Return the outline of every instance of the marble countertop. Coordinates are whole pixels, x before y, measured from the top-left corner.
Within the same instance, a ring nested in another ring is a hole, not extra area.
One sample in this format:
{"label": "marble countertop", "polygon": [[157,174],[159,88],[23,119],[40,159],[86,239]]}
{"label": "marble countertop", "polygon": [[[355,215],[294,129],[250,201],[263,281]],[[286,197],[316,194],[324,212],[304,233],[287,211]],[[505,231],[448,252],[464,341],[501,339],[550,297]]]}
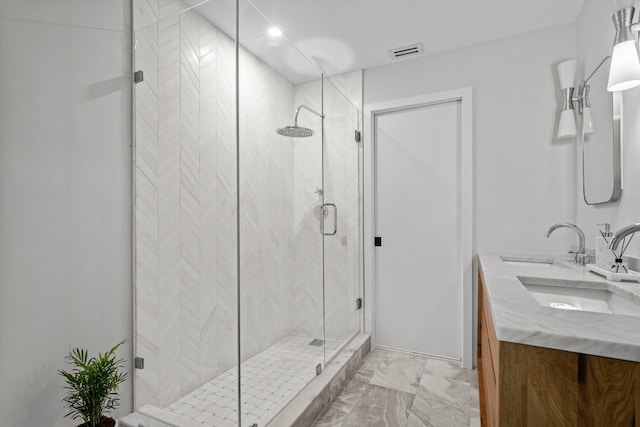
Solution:
{"label": "marble countertop", "polygon": [[[567,257],[543,255],[501,254],[479,254],[479,265],[498,340],[613,358],[640,362],[640,317],[558,309],[539,305],[517,277],[552,279],[569,284],[573,281],[598,282],[598,286],[612,290],[640,304],[640,284],[627,282],[611,282],[581,267],[569,262]],[[538,258],[552,258],[559,264],[550,266],[530,264],[511,265],[501,260],[501,256],[515,259]]]}

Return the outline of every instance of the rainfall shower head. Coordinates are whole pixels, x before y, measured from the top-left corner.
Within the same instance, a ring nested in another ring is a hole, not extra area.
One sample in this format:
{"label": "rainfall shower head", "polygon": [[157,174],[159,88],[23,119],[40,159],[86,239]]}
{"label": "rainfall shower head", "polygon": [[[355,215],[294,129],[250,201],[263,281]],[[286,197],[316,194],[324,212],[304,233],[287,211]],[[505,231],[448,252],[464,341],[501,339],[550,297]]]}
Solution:
{"label": "rainfall shower head", "polygon": [[314,131],[308,128],[299,126],[297,125],[298,115],[301,109],[303,108],[315,114],[324,120],[324,115],[323,115],[308,107],[304,105],[300,105],[297,109],[295,114],[293,126],[286,126],[282,128],[277,129],[276,132],[281,135],[291,137],[297,138],[304,137],[309,137],[313,135]]}
{"label": "rainfall shower head", "polygon": [[293,126],[285,126],[287,127],[277,129],[277,133],[284,136],[293,137],[311,137],[315,132],[311,129],[295,125]]}

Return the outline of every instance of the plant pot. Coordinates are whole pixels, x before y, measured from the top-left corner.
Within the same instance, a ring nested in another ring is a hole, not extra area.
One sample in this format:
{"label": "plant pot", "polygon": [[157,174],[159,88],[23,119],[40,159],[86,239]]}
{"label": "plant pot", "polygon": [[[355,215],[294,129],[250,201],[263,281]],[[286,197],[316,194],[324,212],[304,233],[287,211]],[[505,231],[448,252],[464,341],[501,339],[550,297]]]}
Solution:
{"label": "plant pot", "polygon": [[[112,417],[101,416],[98,426],[99,427],[115,427],[116,423],[115,419],[111,418]],[[88,427],[88,423],[84,423],[78,426],[79,427]]]}

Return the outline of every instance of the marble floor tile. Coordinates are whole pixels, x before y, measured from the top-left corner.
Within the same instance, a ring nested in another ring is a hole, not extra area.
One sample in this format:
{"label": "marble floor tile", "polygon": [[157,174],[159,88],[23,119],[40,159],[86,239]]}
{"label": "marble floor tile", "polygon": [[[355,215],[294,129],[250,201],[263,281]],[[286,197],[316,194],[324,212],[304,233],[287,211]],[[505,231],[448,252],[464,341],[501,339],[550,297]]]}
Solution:
{"label": "marble floor tile", "polygon": [[427,424],[422,420],[414,413],[410,411],[409,412],[406,427],[432,427],[431,425]]}
{"label": "marble floor tile", "polygon": [[413,357],[409,354],[408,357],[387,357],[377,365],[375,371],[371,377],[370,384],[389,388],[408,393],[415,393],[424,370],[426,361],[419,357]]}
{"label": "marble floor tile", "polygon": [[353,408],[353,405],[345,404],[340,398],[336,398],[327,409],[327,410],[323,412],[319,418],[314,422],[313,427],[326,427],[341,426]]}
{"label": "marble floor tile", "polygon": [[427,359],[425,357],[401,352],[383,349],[378,349],[376,348],[367,356],[358,372],[362,373],[363,375],[371,377],[376,370],[383,366],[388,366],[393,363],[398,361],[415,360],[421,360],[425,363]]}
{"label": "marble floor tile", "polygon": [[338,397],[344,402],[349,405],[354,406],[355,404],[365,392],[367,385],[369,385],[369,378],[366,377],[358,373],[357,372],[340,393]]}
{"label": "marble floor tile", "polygon": [[354,407],[359,400],[363,395],[369,383],[369,378],[365,377],[361,373],[357,372],[331,404],[319,417],[314,424],[314,427],[325,427],[340,426],[344,420]]}
{"label": "marble floor tile", "polygon": [[425,373],[435,375],[444,378],[461,381],[469,383],[471,378],[470,371],[466,369],[461,368],[459,362],[441,360],[432,358],[426,361],[425,369]]}
{"label": "marble floor tile", "polygon": [[464,369],[457,363],[405,353],[378,349],[374,349],[366,359],[360,369],[323,415],[314,423],[313,427],[377,426],[410,427],[480,427],[477,372]]}
{"label": "marble floor tile", "polygon": [[376,349],[370,353],[364,360],[358,372],[362,375],[370,379],[373,375],[379,366],[383,365],[390,356],[388,354],[389,352],[382,350]]}
{"label": "marble floor tile", "polygon": [[447,402],[457,406],[469,406],[470,402],[470,387],[469,383],[464,382],[425,373],[420,380],[419,387],[416,393],[421,396],[436,396]]}
{"label": "marble floor tile", "polygon": [[462,427],[470,425],[470,419],[468,411],[464,408],[443,400],[437,396],[429,396],[426,398],[416,396],[411,412],[427,426],[440,427]]}
{"label": "marble floor tile", "polygon": [[[475,388],[471,385],[470,392],[470,403],[469,401],[470,416],[471,418],[478,417],[480,416],[479,409],[479,391],[477,387]],[[472,372],[475,374],[476,370]]]}
{"label": "marble floor tile", "polygon": [[438,427],[448,427],[469,426],[470,422],[470,387],[469,383],[450,379],[429,374],[425,374],[421,379],[411,410],[415,415],[427,425]]}
{"label": "marble floor tile", "polygon": [[341,426],[348,427],[372,426],[379,427],[394,427],[408,425],[409,408],[413,402],[414,396],[413,394],[369,384],[367,387],[364,394],[356,404],[348,416],[344,420]]}
{"label": "marble floor tile", "polygon": [[470,384],[472,389],[478,390],[479,386],[478,379],[477,370],[473,370],[471,376],[470,380]]}

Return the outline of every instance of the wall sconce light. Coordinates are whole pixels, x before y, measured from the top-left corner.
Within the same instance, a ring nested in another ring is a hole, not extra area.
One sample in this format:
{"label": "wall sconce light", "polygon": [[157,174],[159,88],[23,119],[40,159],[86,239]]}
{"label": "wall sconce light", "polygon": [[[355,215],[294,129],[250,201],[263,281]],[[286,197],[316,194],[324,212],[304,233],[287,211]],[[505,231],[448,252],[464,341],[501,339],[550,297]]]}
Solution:
{"label": "wall sconce light", "polygon": [[625,7],[616,11],[612,16],[612,18],[616,32],[614,40],[607,90],[611,92],[626,90],[640,85],[640,59],[635,37],[633,33],[640,31],[640,26],[632,23],[635,7]]}
{"label": "wall sconce light", "polygon": [[563,105],[560,116],[557,138],[575,137],[577,133],[574,111],[574,103],[578,104],[578,112],[582,117],[582,132],[586,134],[595,133],[591,112],[589,97],[589,82],[591,78],[607,59],[611,59],[607,86],[607,90],[611,92],[623,91],[640,85],[640,56],[635,33],[640,32],[640,24],[632,24],[635,8],[631,6],[627,6],[616,11],[612,16],[613,21],[616,32],[611,57],[607,56],[596,68],[586,80],[579,85],[578,96],[574,97],[574,82],[577,60],[570,60],[560,63],[558,67],[561,88],[563,92]]}
{"label": "wall sconce light", "polygon": [[595,132],[591,111],[591,106],[589,98],[590,80],[606,61],[612,57],[606,56],[589,76],[586,80],[581,83],[578,88],[578,96],[573,96],[575,88],[574,83],[576,71],[577,60],[570,60],[562,62],[558,66],[560,85],[563,92],[563,105],[560,116],[557,137],[560,138],[575,137],[577,133],[574,103],[576,103],[578,112],[582,117],[582,133],[587,134]]}
{"label": "wall sconce light", "polygon": [[558,65],[558,71],[560,84],[563,94],[563,106],[561,110],[557,136],[560,138],[571,137],[576,135],[576,123],[574,113],[573,98],[575,74],[577,64],[577,60],[569,60],[563,62]]}

